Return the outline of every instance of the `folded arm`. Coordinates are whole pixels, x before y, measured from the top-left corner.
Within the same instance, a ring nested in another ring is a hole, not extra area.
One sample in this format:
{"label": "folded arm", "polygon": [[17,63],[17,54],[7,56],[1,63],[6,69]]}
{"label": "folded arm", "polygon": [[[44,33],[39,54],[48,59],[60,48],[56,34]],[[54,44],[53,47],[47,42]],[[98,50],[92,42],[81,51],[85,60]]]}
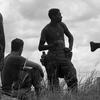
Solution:
{"label": "folded arm", "polygon": [[34,69],[34,68],[38,70],[39,70],[43,77],[44,75],[44,74],[41,66],[38,64],[32,61],[28,60],[26,60],[23,70],[27,70],[25,71],[29,70]]}

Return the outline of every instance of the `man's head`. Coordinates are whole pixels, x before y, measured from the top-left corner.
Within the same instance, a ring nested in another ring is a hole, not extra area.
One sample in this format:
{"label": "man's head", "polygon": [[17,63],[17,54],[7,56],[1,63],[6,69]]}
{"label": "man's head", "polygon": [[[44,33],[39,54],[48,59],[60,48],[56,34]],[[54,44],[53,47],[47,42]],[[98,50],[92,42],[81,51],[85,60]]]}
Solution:
{"label": "man's head", "polygon": [[57,8],[53,8],[49,10],[48,15],[51,20],[52,21],[57,22],[57,23],[62,21],[62,17],[59,9]]}
{"label": "man's head", "polygon": [[19,52],[21,54],[23,49],[24,41],[20,39],[16,38],[17,39],[12,40],[11,45],[11,51]]}

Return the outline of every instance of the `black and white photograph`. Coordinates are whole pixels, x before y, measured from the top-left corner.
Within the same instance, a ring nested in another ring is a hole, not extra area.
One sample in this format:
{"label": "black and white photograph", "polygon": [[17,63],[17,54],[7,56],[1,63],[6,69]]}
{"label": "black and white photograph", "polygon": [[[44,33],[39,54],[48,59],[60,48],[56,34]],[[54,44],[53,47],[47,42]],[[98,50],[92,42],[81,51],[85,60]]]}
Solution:
{"label": "black and white photograph", "polygon": [[0,100],[100,100],[100,1],[98,0],[0,0]]}

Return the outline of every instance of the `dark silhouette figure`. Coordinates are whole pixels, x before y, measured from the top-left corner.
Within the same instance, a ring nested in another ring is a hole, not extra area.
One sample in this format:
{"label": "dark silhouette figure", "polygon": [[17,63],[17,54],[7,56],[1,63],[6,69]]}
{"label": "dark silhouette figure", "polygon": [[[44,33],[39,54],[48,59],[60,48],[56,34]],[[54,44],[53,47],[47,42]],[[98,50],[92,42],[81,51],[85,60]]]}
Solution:
{"label": "dark silhouette figure", "polygon": [[[55,89],[59,89],[59,82],[58,78],[60,77],[64,78],[68,86],[68,88],[72,90],[77,89],[77,79],[76,70],[73,65],[71,61],[72,53],[71,51],[73,46],[73,37],[71,33],[69,31],[67,27],[62,21],[62,17],[59,9],[55,8],[53,8],[49,10],[48,15],[51,21],[44,27],[41,33],[41,35],[39,44],[38,48],[40,52],[41,51],[48,50],[47,55],[48,56],[43,57],[42,55],[41,61],[42,63],[45,67],[47,72],[48,82],[51,90]],[[66,35],[68,37],[69,47],[70,48],[66,48],[65,45],[64,35]],[[46,42],[47,44],[47,45],[45,44]],[[43,55],[45,55],[44,52]],[[46,60],[43,60],[44,59]]]}
{"label": "dark silhouette figure", "polygon": [[[37,95],[39,95],[39,94],[41,87],[41,82],[44,76],[44,74],[40,65],[38,65],[38,64],[28,60],[22,56],[21,55],[23,50],[23,46],[24,44],[23,40],[17,38],[13,40],[12,39],[11,46],[11,53],[10,53],[5,57],[4,62],[4,67],[2,71],[2,75],[1,73],[2,77],[1,76],[2,80],[2,91],[3,89],[4,93],[8,93],[8,94],[12,92],[12,89],[18,90],[19,89],[25,89],[29,88],[27,89],[31,88],[32,84],[34,87]],[[30,68],[32,69],[29,69]]]}
{"label": "dark silhouette figure", "polygon": [[93,53],[96,49],[100,48],[100,43],[98,43],[91,41],[90,44],[90,48]]}
{"label": "dark silhouette figure", "polygon": [[4,58],[5,46],[5,38],[3,24],[3,18],[1,12],[0,14],[0,72],[2,70],[4,63]]}

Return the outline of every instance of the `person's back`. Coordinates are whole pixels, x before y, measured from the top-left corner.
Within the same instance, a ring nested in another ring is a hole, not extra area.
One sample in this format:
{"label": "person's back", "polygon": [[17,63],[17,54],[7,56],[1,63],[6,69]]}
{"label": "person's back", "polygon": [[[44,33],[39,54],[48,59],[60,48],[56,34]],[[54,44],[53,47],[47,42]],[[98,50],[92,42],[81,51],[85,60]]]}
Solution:
{"label": "person's back", "polygon": [[5,91],[5,88],[7,90],[11,90],[11,86],[13,82],[18,80],[20,71],[23,67],[25,62],[25,58],[17,55],[10,54],[6,56],[4,60],[4,67],[2,71],[2,87]]}

